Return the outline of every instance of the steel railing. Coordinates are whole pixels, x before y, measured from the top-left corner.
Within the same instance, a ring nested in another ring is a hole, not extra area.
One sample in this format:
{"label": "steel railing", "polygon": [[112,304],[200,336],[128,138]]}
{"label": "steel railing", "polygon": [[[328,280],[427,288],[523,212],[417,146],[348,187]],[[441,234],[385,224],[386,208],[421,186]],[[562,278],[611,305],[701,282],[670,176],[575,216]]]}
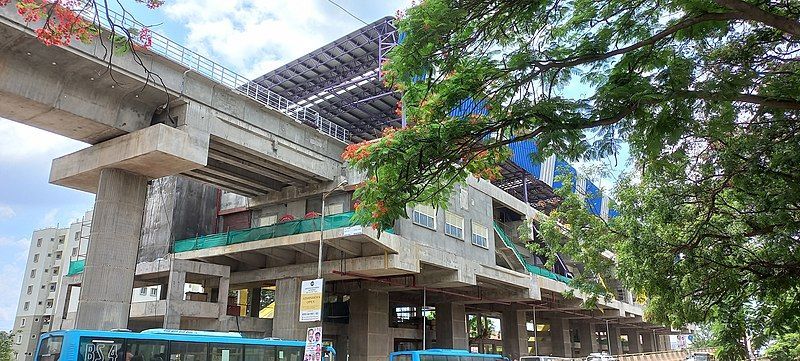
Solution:
{"label": "steel railing", "polygon": [[[177,43],[158,33],[150,31],[152,43],[147,47],[149,51],[175,62],[254,100],[269,108],[285,114],[298,122],[314,127],[321,133],[325,134],[345,143],[349,143],[349,131],[343,127],[324,118],[316,111],[300,105],[229,69]],[[111,9],[107,9],[101,1],[94,1],[100,19],[95,19],[94,8],[84,10],[80,15],[90,21],[98,21],[101,27],[110,28],[112,23],[127,30],[134,29],[138,32],[146,26],[137,21],[129,14],[125,12],[121,14]],[[133,41],[139,45],[143,45],[136,35],[132,35]]]}

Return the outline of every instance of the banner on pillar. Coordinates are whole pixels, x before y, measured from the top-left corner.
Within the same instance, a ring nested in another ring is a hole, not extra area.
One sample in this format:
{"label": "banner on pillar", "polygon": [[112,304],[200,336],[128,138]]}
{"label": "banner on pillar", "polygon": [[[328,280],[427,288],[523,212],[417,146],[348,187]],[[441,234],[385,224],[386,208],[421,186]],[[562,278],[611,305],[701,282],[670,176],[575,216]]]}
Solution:
{"label": "banner on pillar", "polygon": [[317,327],[312,327],[307,329],[307,335],[304,356],[304,361],[322,361],[322,326]]}
{"label": "banner on pillar", "polygon": [[301,287],[299,321],[302,322],[315,322],[321,320],[322,299],[323,283],[323,279],[318,279],[303,281]]}

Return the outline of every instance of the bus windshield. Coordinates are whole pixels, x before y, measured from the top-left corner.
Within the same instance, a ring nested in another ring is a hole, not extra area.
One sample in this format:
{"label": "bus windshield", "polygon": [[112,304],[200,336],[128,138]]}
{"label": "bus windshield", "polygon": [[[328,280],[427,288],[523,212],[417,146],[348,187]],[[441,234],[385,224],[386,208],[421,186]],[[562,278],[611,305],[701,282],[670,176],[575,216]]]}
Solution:
{"label": "bus windshield", "polygon": [[57,361],[60,359],[61,349],[62,351],[63,337],[61,336],[50,336],[42,339],[38,352],[37,361]]}

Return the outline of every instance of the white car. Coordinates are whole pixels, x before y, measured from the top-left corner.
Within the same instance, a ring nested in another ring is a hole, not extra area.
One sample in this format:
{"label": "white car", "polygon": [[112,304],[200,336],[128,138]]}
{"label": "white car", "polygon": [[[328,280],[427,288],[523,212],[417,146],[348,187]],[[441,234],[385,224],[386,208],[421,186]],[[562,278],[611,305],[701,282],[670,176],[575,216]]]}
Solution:
{"label": "white car", "polygon": [[586,361],[614,361],[618,360],[614,357],[604,352],[602,353],[592,353],[587,356]]}
{"label": "white car", "polygon": [[558,357],[550,356],[522,356],[519,361],[568,361],[573,359],[567,358]]}

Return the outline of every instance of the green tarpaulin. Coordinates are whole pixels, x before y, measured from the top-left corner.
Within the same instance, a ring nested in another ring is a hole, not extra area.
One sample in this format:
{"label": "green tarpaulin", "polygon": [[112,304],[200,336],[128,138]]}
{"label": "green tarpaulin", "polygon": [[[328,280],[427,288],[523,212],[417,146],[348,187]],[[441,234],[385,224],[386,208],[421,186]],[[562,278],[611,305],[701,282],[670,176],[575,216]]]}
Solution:
{"label": "green tarpaulin", "polygon": [[82,260],[78,260],[72,261],[70,262],[68,271],[67,276],[70,276],[81,273],[84,271],[85,263],[85,259],[80,259]]}
{"label": "green tarpaulin", "polygon": [[513,251],[517,258],[525,267],[529,272],[538,275],[561,282],[567,283],[571,282],[569,278],[555,273],[527,262],[523,256],[518,250],[516,245],[504,231],[497,222],[494,222],[494,230],[500,237],[505,245]]}

